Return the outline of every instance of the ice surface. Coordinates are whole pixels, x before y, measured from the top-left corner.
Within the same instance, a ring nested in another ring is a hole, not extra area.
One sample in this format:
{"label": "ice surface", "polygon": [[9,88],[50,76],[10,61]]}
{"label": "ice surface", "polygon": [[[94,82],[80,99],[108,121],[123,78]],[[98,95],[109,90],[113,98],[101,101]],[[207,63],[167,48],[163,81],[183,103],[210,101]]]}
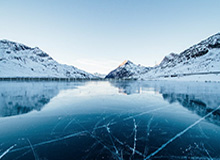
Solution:
{"label": "ice surface", "polygon": [[[220,159],[219,139],[220,133],[220,83],[204,83],[200,82],[194,83],[181,82],[151,81],[142,82],[138,81],[105,81],[103,82],[97,82],[47,83],[32,83],[0,82],[0,88],[3,90],[1,94],[8,95],[0,97],[4,100],[28,104],[25,100],[36,103],[35,97],[40,97],[42,94],[50,100],[41,106],[41,110],[27,112],[26,114],[15,114],[4,116],[0,118],[0,143],[0,154],[2,159],[92,159]],[[9,106],[4,102],[0,107],[12,110],[14,106]],[[14,97],[21,97],[20,102]],[[21,92],[22,87],[25,92]]]}

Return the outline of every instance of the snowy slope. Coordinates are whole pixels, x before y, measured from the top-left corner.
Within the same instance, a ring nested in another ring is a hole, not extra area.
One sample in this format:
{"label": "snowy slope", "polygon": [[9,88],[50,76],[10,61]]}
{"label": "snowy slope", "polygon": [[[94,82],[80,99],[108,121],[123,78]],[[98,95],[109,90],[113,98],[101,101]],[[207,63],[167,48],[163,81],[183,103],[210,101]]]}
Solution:
{"label": "snowy slope", "polygon": [[139,65],[137,65],[128,60],[125,61],[114,70],[109,73],[105,78],[114,78],[118,79],[125,78],[133,78],[139,76],[141,74],[143,74],[149,71],[149,69],[150,68]]}
{"label": "snowy slope", "polygon": [[220,72],[220,33],[216,34],[203,41],[178,54],[173,54],[173,53],[165,57],[160,64],[160,65],[155,67],[145,75],[141,75],[142,78],[158,77],[170,75],[177,75],[190,74],[209,73],[216,72]]}
{"label": "snowy slope", "polygon": [[[206,39],[184,51],[179,54],[172,53],[165,57],[158,66],[152,67],[146,70],[142,71],[143,70],[138,68],[132,67],[124,67],[125,69],[119,67],[115,70],[109,73],[108,78],[140,79],[144,80],[155,79],[167,79],[184,80],[189,81],[202,79],[202,81],[209,80],[213,80],[220,81],[220,32]],[[129,74],[120,74],[124,70]]]}
{"label": "snowy slope", "polygon": [[33,48],[17,43],[6,40],[0,40],[0,77],[47,77],[70,78],[80,78],[84,79],[95,78],[95,76],[91,74],[76,68],[77,67],[60,64],[51,58],[49,55],[38,48],[37,47]]}

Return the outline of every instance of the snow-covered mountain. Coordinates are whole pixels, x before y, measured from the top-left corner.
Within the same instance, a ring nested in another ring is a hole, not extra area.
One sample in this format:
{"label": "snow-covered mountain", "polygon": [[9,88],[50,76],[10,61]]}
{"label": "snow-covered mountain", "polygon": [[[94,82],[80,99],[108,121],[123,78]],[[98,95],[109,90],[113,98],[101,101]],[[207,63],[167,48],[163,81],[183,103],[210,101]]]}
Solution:
{"label": "snow-covered mountain", "polygon": [[75,68],[77,67],[61,64],[59,63],[49,56],[49,55],[38,48],[37,47],[33,48],[29,47],[25,45],[10,41],[6,40],[0,40],[0,77],[29,77],[33,78],[38,77],[44,77],[67,78],[73,78],[88,79],[95,78],[97,77],[93,75],[82,70]]}
{"label": "snow-covered mountain", "polygon": [[[204,77],[208,78],[212,77],[212,79],[220,78],[220,32],[214,35],[187,49],[179,54],[172,53],[165,57],[158,66],[153,67],[149,68],[143,72],[137,72],[141,70],[138,67],[137,71],[135,68],[124,67],[125,69],[119,67],[115,70],[109,73],[106,77],[111,78],[120,78],[143,79],[160,79],[167,78],[165,79],[173,78],[171,79],[186,77],[192,77],[195,81],[195,78],[200,79]],[[121,74],[122,70],[126,70],[126,73],[138,73],[136,74]]]}
{"label": "snow-covered mountain", "polygon": [[104,77],[105,79],[106,74],[103,74],[95,72],[95,73],[92,74],[95,76],[103,79]]}
{"label": "snow-covered mountain", "polygon": [[218,33],[206,39],[184,51],[179,54],[176,54],[172,53],[164,58],[161,63],[146,74],[142,76],[145,77],[152,77],[169,76],[174,75],[172,76],[178,75],[180,76],[184,74],[194,74],[203,73],[220,72],[220,33]]}
{"label": "snow-covered mountain", "polygon": [[129,78],[133,78],[140,75],[141,74],[143,74],[149,71],[150,68],[139,65],[137,65],[132,62],[128,60],[126,60],[114,70],[109,73],[105,78],[113,78],[118,79]]}

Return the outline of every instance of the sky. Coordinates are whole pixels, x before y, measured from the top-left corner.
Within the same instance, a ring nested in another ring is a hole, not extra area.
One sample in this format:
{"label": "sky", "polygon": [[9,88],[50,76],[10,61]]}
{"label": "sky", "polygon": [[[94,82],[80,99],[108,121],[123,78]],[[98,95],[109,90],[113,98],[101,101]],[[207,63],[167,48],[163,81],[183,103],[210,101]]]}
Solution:
{"label": "sky", "polygon": [[68,64],[92,73],[98,72],[106,74],[125,60],[129,60],[137,64],[148,66],[153,66],[160,63],[163,57],[173,52],[179,53],[206,38],[220,31],[220,1],[218,0],[18,0],[0,0],[0,39],[5,39],[25,44],[31,47],[38,47],[47,53],[57,61],[63,64]]}

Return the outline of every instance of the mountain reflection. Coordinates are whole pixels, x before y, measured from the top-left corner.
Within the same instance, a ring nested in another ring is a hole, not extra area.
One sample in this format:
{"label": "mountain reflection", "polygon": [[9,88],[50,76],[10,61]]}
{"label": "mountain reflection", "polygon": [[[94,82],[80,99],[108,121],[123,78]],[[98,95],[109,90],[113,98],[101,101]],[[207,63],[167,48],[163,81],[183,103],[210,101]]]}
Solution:
{"label": "mountain reflection", "polygon": [[84,83],[74,83],[76,84],[62,82],[56,83],[58,82],[1,82],[0,85],[0,117],[4,117],[18,115],[27,113],[34,110],[39,111],[47,104],[49,103],[51,99],[57,95],[58,95],[59,91],[64,89],[71,88],[71,89],[76,88],[79,84],[81,85]]}
{"label": "mountain reflection", "polygon": [[[207,96],[207,98],[204,94],[204,97],[200,99],[195,96],[196,95],[178,94],[162,94],[163,98],[169,102],[170,103],[179,102],[181,105],[194,113],[198,114],[199,116],[203,117],[213,110],[213,108],[217,108],[220,104],[219,96],[215,96],[211,97]],[[211,117],[207,118],[210,121],[212,121],[217,124],[220,125],[220,112],[218,109]],[[210,102],[212,105],[211,107],[209,104]]]}
{"label": "mountain reflection", "polygon": [[[206,115],[214,109],[220,106],[220,84],[216,83],[184,82],[173,82],[147,81],[143,82],[137,81],[131,81],[121,82],[113,81],[112,80],[111,85],[118,88],[118,92],[121,93],[128,95],[135,94],[141,94],[142,92],[149,91],[153,91],[162,95],[163,99],[169,102],[169,103],[173,103],[177,102],[183,106],[184,107],[202,117]],[[215,112],[214,111],[213,115],[206,119],[220,125],[220,112],[219,110]]]}
{"label": "mountain reflection", "polygon": [[137,93],[135,94],[140,94],[141,92],[141,84],[137,81],[111,81],[111,85],[118,88],[118,92],[122,94],[129,95],[133,94]]}

